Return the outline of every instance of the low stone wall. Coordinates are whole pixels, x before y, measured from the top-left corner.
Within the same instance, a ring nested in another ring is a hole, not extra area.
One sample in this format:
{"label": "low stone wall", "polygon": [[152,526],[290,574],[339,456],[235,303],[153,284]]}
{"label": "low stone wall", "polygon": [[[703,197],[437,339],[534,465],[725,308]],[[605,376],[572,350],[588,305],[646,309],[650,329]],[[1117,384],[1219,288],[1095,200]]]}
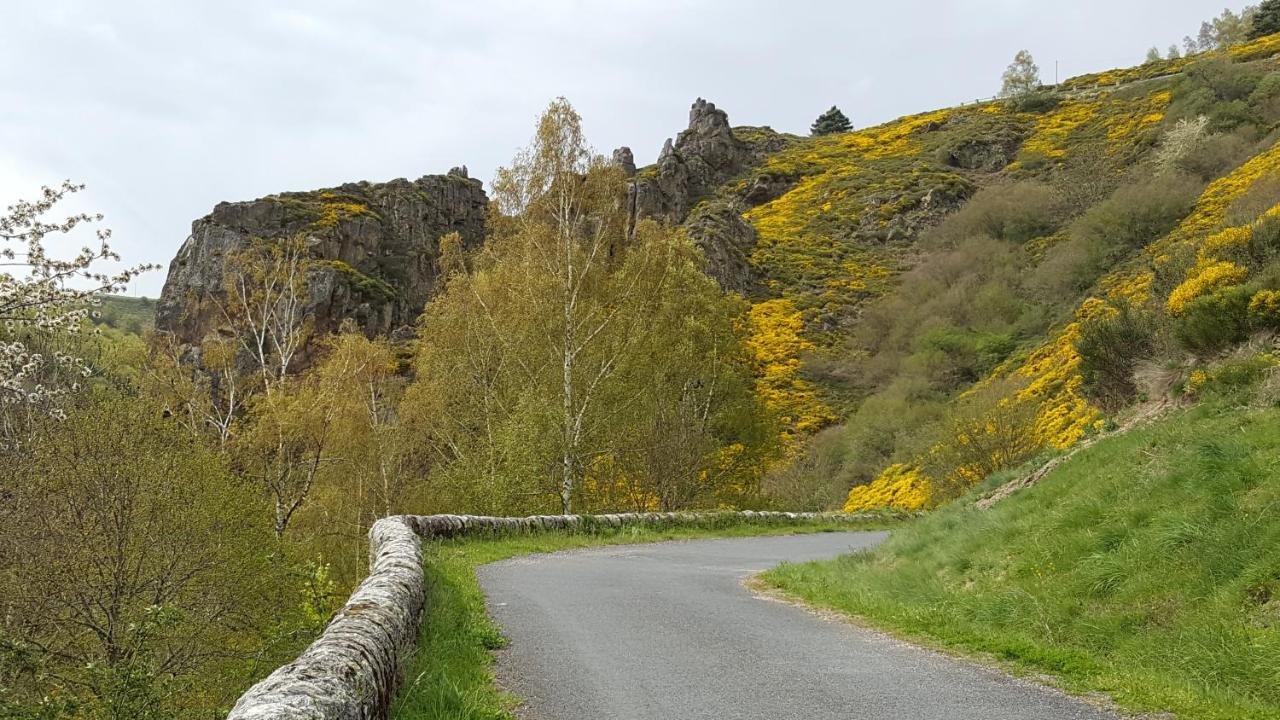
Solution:
{"label": "low stone wall", "polygon": [[449,515],[388,517],[377,521],[370,532],[371,567],[369,576],[361,583],[319,638],[294,661],[280,668],[248,690],[234,706],[227,720],[379,720],[386,717],[399,682],[403,662],[415,649],[425,597],[422,538],[489,537],[563,530],[586,531],[635,525],[654,526],[720,527],[744,522],[778,524],[867,520],[865,515],[741,511],[720,513],[639,513],[600,515],[537,516],[518,518]]}

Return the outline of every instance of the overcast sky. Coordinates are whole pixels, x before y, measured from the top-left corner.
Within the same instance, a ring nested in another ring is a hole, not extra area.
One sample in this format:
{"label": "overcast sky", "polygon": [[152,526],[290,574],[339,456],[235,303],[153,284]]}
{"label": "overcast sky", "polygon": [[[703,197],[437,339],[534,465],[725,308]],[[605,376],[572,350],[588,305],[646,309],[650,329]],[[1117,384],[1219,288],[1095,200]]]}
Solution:
{"label": "overcast sky", "polygon": [[[728,112],[732,121],[803,134],[815,115],[835,103],[859,126],[995,94],[1000,74],[1018,49],[1029,48],[1051,83],[1057,59],[1062,77],[1141,62],[1148,46],[1167,47],[1223,8],[1223,0],[1032,0],[755,1],[592,0],[367,2],[7,0],[0,31],[0,206],[67,177],[90,186],[76,205],[104,213],[125,259],[166,265],[196,219],[221,200],[244,200],[275,192],[440,173],[462,163],[484,181],[530,137],[538,113],[555,95],[567,96],[583,116],[588,136],[601,152],[628,144],[641,165],[653,161],[664,140],[685,127],[690,102],[704,96]],[[133,292],[155,297],[163,284],[163,269],[140,280]]]}

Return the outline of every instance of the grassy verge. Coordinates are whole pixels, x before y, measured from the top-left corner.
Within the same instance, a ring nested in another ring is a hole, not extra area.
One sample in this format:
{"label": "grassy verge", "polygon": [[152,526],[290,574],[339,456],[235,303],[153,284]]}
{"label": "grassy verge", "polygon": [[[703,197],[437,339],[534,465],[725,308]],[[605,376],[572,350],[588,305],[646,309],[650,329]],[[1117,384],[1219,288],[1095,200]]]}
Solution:
{"label": "grassy verge", "polygon": [[767,582],[807,602],[859,616],[898,635],[1007,662],[1012,670],[1052,674],[1069,692],[1106,692],[1122,707],[1136,711],[1174,711],[1178,717],[1211,720],[1280,719],[1280,411],[1209,406],[1184,412],[1123,436],[1108,439],[1068,460],[1036,485],[983,512],[962,500],[904,528],[878,549],[825,562],[782,566],[764,575]]}
{"label": "grassy verge", "polygon": [[516,700],[500,692],[494,684],[492,651],[505,643],[498,627],[489,618],[475,572],[477,566],[519,555],[589,547],[689,539],[882,529],[898,524],[889,519],[880,522],[852,523],[827,523],[791,526],[740,523],[708,528],[661,528],[639,527],[579,534],[558,533],[487,540],[437,541],[426,547],[427,602],[417,654],[406,670],[406,683],[395,703],[392,715],[396,720],[492,720],[507,717]]}

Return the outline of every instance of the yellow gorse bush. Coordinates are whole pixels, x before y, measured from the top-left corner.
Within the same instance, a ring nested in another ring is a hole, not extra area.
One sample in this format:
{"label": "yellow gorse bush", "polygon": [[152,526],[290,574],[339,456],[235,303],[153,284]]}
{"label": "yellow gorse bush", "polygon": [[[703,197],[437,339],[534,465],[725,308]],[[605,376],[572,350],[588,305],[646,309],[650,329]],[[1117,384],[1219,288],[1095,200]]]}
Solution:
{"label": "yellow gorse bush", "polygon": [[922,509],[928,505],[932,496],[931,483],[916,467],[904,464],[895,464],[888,467],[870,484],[854,487],[850,492],[843,508],[843,512],[855,512],[881,508],[909,511],[916,511]]}
{"label": "yellow gorse bush", "polygon": [[1038,154],[1051,159],[1061,159],[1067,156],[1067,142],[1072,132],[1094,119],[1098,114],[1102,104],[1095,101],[1069,101],[1037,120],[1034,132],[1023,145],[1023,152]]}
{"label": "yellow gorse bush", "polygon": [[784,423],[783,440],[787,448],[794,450],[797,440],[836,420],[835,415],[820,397],[815,386],[801,376],[802,355],[815,349],[815,345],[804,337],[804,321],[801,313],[789,299],[780,298],[757,303],[749,311],[749,332],[745,345],[757,365],[756,392],[769,409],[776,413]]}
{"label": "yellow gorse bush", "polygon": [[1191,275],[1171,293],[1166,304],[1166,309],[1170,314],[1177,315],[1185,311],[1190,302],[1215,290],[1237,284],[1248,275],[1248,269],[1228,261],[1213,261],[1197,264]]}
{"label": "yellow gorse bush", "polygon": [[1280,327],[1280,290],[1260,290],[1251,298],[1248,310],[1251,319],[1258,325]]}

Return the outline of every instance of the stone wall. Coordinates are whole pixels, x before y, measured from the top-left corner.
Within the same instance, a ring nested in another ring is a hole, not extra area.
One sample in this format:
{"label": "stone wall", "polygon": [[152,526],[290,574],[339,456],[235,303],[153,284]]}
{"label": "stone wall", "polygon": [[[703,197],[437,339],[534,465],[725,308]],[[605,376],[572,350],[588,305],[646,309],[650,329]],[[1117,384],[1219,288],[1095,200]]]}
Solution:
{"label": "stone wall", "polygon": [[816,522],[867,520],[865,515],[741,511],[722,513],[635,513],[586,516],[580,515],[509,518],[455,515],[395,516],[379,520],[370,531],[371,571],[318,639],[294,661],[280,668],[248,690],[235,705],[227,720],[378,720],[385,718],[401,679],[402,665],[416,647],[419,622],[425,600],[422,538],[491,537],[561,530],[588,531],[636,525],[659,526],[717,527],[735,523],[798,524]]}

